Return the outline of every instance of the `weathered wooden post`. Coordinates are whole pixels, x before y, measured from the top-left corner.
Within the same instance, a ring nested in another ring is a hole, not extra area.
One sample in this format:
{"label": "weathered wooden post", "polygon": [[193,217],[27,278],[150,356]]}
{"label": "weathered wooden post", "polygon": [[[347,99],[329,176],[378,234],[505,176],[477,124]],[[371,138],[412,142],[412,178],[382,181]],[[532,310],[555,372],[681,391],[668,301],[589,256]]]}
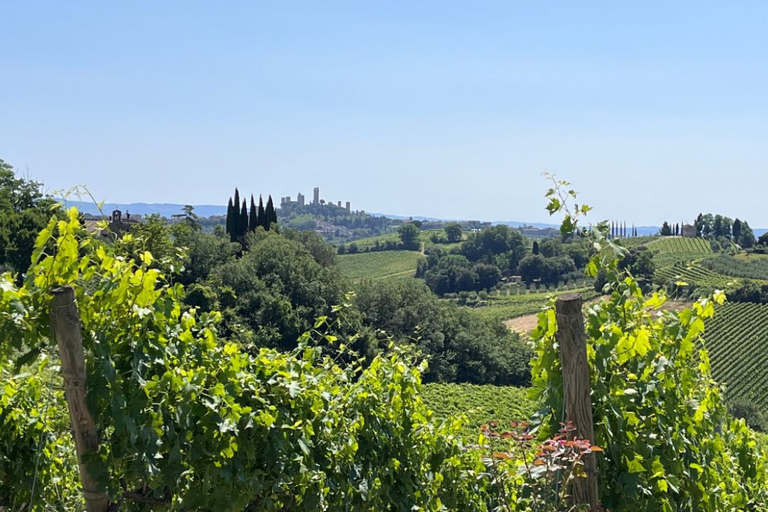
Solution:
{"label": "weathered wooden post", "polygon": [[[578,436],[594,444],[594,431],[589,370],[586,348],[586,338],[582,310],[582,297],[578,294],[563,294],[557,298],[555,305],[557,325],[556,338],[560,348],[560,355],[563,377],[565,411],[567,420],[573,422]],[[598,510],[599,502],[595,457],[594,453],[584,456],[584,467],[588,477],[573,479],[572,495],[575,504],[589,504],[591,510]]]}
{"label": "weathered wooden post", "polygon": [[86,372],[79,313],[76,306],[74,289],[70,286],[53,289],[53,299],[51,305],[51,326],[58,345],[67,401],[71,419],[83,491],[88,512],[106,512],[109,505],[107,495],[99,489],[98,483],[90,476],[85,461],[89,455],[97,453],[99,448],[97,433],[93,418],[86,406]]}

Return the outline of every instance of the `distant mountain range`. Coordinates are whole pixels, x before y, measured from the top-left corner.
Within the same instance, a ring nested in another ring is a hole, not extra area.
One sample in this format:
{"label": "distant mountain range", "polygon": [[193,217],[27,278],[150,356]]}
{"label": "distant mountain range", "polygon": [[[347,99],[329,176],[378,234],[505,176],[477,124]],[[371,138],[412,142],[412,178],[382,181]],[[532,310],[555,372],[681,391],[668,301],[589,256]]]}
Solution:
{"label": "distant mountain range", "polygon": [[[125,204],[104,202],[103,212],[108,216],[116,207],[125,212],[142,215],[157,214],[169,218],[173,215],[182,213],[183,204],[161,203],[133,203]],[[197,216],[204,217],[226,215],[226,205],[193,205]],[[552,228],[558,228],[560,225],[544,223],[511,221],[490,221],[494,224],[504,224],[512,227],[531,226],[541,229]],[[65,201],[68,207],[77,207],[81,212],[96,215],[100,214],[97,207],[93,202],[77,201]],[[422,221],[431,221],[452,220],[418,216],[406,216],[368,212],[373,216],[384,216],[394,219],[406,219],[411,218]],[[659,234],[660,226],[637,226],[638,235],[643,236]],[[757,237],[765,233],[768,229],[758,228],[753,230]]]}
{"label": "distant mountain range", "polygon": [[[144,216],[153,214],[157,214],[169,218],[173,215],[184,213],[182,208],[186,205],[165,203],[135,203],[125,204],[105,202],[103,206],[103,213],[109,216],[114,209],[120,209],[123,213],[128,212]],[[226,215],[226,206],[216,205],[193,205],[195,213],[201,217],[206,217],[222,215]],[[76,207],[83,213],[94,215],[99,215],[99,211],[97,205],[92,202],[76,201],[67,200],[65,206],[72,207]]]}

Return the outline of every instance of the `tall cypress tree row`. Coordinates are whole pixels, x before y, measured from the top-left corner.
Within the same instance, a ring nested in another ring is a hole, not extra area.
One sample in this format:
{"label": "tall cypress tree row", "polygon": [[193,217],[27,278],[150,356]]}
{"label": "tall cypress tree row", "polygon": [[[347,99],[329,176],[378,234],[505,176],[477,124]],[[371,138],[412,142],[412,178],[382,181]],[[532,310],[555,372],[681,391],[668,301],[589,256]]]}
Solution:
{"label": "tall cypress tree row", "polygon": [[240,218],[240,205],[239,192],[236,187],[233,202],[233,226],[232,224],[233,231],[232,240],[235,241],[239,238],[241,233]]}
{"label": "tall cypress tree row", "polygon": [[244,199],[242,203],[242,207],[240,215],[239,226],[238,224],[239,230],[239,236],[242,238],[247,234],[248,230],[248,222],[249,218],[246,200]]}
{"label": "tall cypress tree row", "polygon": [[266,218],[265,211],[263,203],[262,197],[260,194],[258,209],[258,225],[264,227],[266,231],[268,228],[268,225],[264,223],[266,222]]}
{"label": "tall cypress tree row", "polygon": [[258,215],[254,200],[253,194],[251,194],[250,203],[249,231],[255,231],[259,224]]}
{"label": "tall cypress tree row", "polygon": [[226,220],[226,233],[229,234],[231,241],[234,241],[235,230],[234,229],[234,223],[235,219],[233,203],[231,196],[228,201]]}
{"label": "tall cypress tree row", "polygon": [[272,224],[277,224],[277,217],[273,202],[271,195],[268,198],[265,214],[266,218],[265,223],[267,231]]}

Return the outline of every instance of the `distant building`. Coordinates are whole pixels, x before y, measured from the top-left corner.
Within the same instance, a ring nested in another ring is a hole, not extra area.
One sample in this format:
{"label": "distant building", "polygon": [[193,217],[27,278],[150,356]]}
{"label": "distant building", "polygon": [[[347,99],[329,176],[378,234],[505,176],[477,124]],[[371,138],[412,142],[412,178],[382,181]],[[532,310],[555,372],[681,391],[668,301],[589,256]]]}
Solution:
{"label": "distant building", "polygon": [[340,199],[337,203],[337,205],[340,209],[342,205],[342,201]]}
{"label": "distant building", "polygon": [[319,187],[315,187],[313,191],[313,204],[315,205],[319,205],[320,203],[320,191]]}
{"label": "distant building", "polygon": [[350,213],[351,211],[351,204],[348,200],[346,203],[346,209],[347,213]]}
{"label": "distant building", "polygon": [[304,206],[305,202],[305,197],[303,194],[299,193],[298,193],[297,197],[297,201],[300,206]]}
{"label": "distant building", "polygon": [[109,221],[109,230],[117,234],[122,234],[130,229],[131,224],[135,224],[140,223],[141,219],[139,215],[131,215],[127,210],[124,217],[122,211],[117,208],[112,212]]}
{"label": "distant building", "polygon": [[697,231],[695,226],[688,224],[683,224],[681,230],[681,235],[684,237],[688,237],[693,238],[697,236]]}

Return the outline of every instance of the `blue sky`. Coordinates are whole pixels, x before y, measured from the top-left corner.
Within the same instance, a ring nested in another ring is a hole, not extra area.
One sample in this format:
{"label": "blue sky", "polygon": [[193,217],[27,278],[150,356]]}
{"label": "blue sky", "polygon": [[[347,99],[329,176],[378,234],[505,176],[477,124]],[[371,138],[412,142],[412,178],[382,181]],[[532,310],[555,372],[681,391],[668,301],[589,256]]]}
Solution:
{"label": "blue sky", "polygon": [[768,227],[768,211],[762,199],[768,183],[768,3],[762,2],[517,2],[41,2],[0,0],[0,157],[55,190],[85,183],[98,198],[114,202],[225,203],[234,188],[281,197],[320,186],[326,200],[347,200],[369,211],[453,218],[546,221],[543,170],[571,180],[598,216],[645,224],[692,219],[698,211],[713,211],[748,219],[753,227]]}

